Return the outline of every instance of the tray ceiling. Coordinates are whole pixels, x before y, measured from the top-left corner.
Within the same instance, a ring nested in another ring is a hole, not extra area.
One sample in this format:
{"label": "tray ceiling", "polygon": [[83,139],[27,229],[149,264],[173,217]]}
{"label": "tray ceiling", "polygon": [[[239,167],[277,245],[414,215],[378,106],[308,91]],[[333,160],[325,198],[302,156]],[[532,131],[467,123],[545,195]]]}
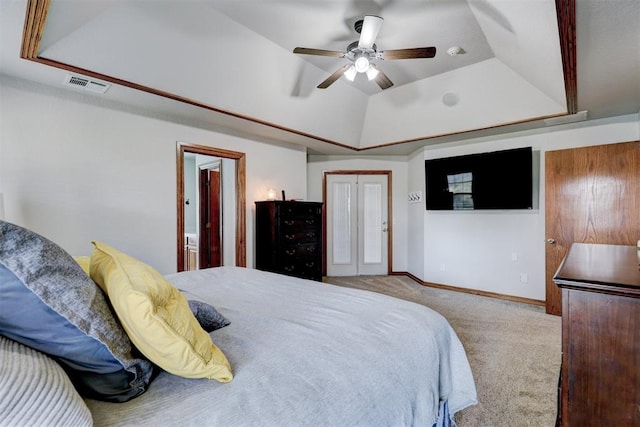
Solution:
{"label": "tray ceiling", "polygon": [[[185,116],[240,134],[250,128],[253,135],[269,140],[297,143],[317,149],[328,144],[342,150],[368,150],[404,144],[413,146],[441,138],[576,112],[565,89],[565,74],[561,44],[571,40],[562,21],[559,27],[555,0],[472,0],[300,1],[223,1],[217,0],[152,2],[123,0],[99,1],[50,0],[32,0],[24,6],[35,13],[47,12],[37,51],[22,56],[61,70],[116,84],[103,97],[132,105],[147,102],[131,92],[140,91],[164,98],[153,106],[178,119]],[[436,58],[381,61],[377,64],[395,84],[384,91],[360,74],[354,83],[342,78],[326,90],[315,87],[347,59],[292,54],[295,46],[343,51],[349,43],[359,38],[352,24],[367,13],[385,18],[376,42],[379,50],[432,46],[437,48]],[[571,1],[557,0],[565,9],[571,24]],[[449,48],[459,46],[463,53],[453,56],[446,53]]]}

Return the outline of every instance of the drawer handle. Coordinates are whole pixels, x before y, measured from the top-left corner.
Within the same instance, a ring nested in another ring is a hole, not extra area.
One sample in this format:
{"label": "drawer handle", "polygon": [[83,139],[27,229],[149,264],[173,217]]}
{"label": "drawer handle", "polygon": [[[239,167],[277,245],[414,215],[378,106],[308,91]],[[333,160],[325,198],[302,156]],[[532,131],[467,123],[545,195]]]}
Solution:
{"label": "drawer handle", "polygon": [[284,269],[285,271],[290,272],[294,271],[295,269],[295,267],[293,266],[285,266]]}
{"label": "drawer handle", "polygon": [[310,253],[314,253],[316,248],[312,246],[312,247],[307,248],[307,252]]}
{"label": "drawer handle", "polygon": [[285,250],[285,254],[288,255],[294,255],[296,251],[294,250]]}
{"label": "drawer handle", "polygon": [[307,262],[305,265],[308,267],[314,267],[315,265],[315,263],[313,262]]}
{"label": "drawer handle", "polygon": [[293,240],[295,237],[295,235],[293,235],[285,234],[285,238],[289,240]]}
{"label": "drawer handle", "polygon": [[315,220],[313,219],[308,219],[304,222],[307,222],[305,223],[311,225],[315,224]]}
{"label": "drawer handle", "polygon": [[305,235],[310,238],[311,238],[315,237],[315,233],[314,232],[310,232]]}
{"label": "drawer handle", "polygon": [[295,222],[292,220],[285,220],[284,223],[286,225],[293,225]]}

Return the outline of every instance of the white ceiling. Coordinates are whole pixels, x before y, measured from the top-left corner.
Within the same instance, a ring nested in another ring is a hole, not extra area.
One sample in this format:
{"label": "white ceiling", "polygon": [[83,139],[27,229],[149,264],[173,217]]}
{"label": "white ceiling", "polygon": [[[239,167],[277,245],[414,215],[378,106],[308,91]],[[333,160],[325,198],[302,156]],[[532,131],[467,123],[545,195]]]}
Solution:
{"label": "white ceiling", "polygon": [[[543,118],[561,115],[567,112],[555,4],[554,0],[291,0],[110,1],[52,0],[38,56],[85,71],[85,75],[121,82],[103,95],[77,94],[89,102],[271,142],[302,145],[318,153],[351,153],[358,149],[370,154],[406,154],[424,145],[519,129],[544,126]],[[578,111],[587,110],[590,119],[640,112],[640,2],[636,0],[576,0]],[[351,83],[341,79],[324,91],[314,87],[345,63],[346,59],[292,54],[294,46],[344,51],[349,43],[358,39],[352,23],[367,13],[385,18],[376,42],[379,50],[436,46],[436,58],[382,61],[378,65],[396,85],[385,91],[362,77]],[[67,71],[18,58],[27,0],[0,0],[0,73],[61,88]],[[459,45],[465,52],[457,56],[446,55],[447,49]]]}

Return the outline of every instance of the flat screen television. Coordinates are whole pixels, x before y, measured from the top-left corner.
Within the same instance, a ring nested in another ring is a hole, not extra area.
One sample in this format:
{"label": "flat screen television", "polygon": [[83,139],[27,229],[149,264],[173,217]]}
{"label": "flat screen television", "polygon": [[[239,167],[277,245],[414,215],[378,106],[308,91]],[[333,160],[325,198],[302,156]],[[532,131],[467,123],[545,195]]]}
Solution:
{"label": "flat screen television", "polygon": [[436,159],[425,160],[426,193],[425,197],[427,210],[486,210],[533,209],[532,199],[533,188],[532,175],[532,147]]}

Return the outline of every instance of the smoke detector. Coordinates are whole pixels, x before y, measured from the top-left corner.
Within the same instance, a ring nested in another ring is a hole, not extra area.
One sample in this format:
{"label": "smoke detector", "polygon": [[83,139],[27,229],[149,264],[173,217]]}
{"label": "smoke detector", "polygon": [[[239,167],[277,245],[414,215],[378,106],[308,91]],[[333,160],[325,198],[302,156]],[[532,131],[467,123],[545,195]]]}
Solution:
{"label": "smoke detector", "polygon": [[73,75],[67,74],[64,81],[64,85],[78,89],[103,94],[112,86],[106,83],[84,77]]}

